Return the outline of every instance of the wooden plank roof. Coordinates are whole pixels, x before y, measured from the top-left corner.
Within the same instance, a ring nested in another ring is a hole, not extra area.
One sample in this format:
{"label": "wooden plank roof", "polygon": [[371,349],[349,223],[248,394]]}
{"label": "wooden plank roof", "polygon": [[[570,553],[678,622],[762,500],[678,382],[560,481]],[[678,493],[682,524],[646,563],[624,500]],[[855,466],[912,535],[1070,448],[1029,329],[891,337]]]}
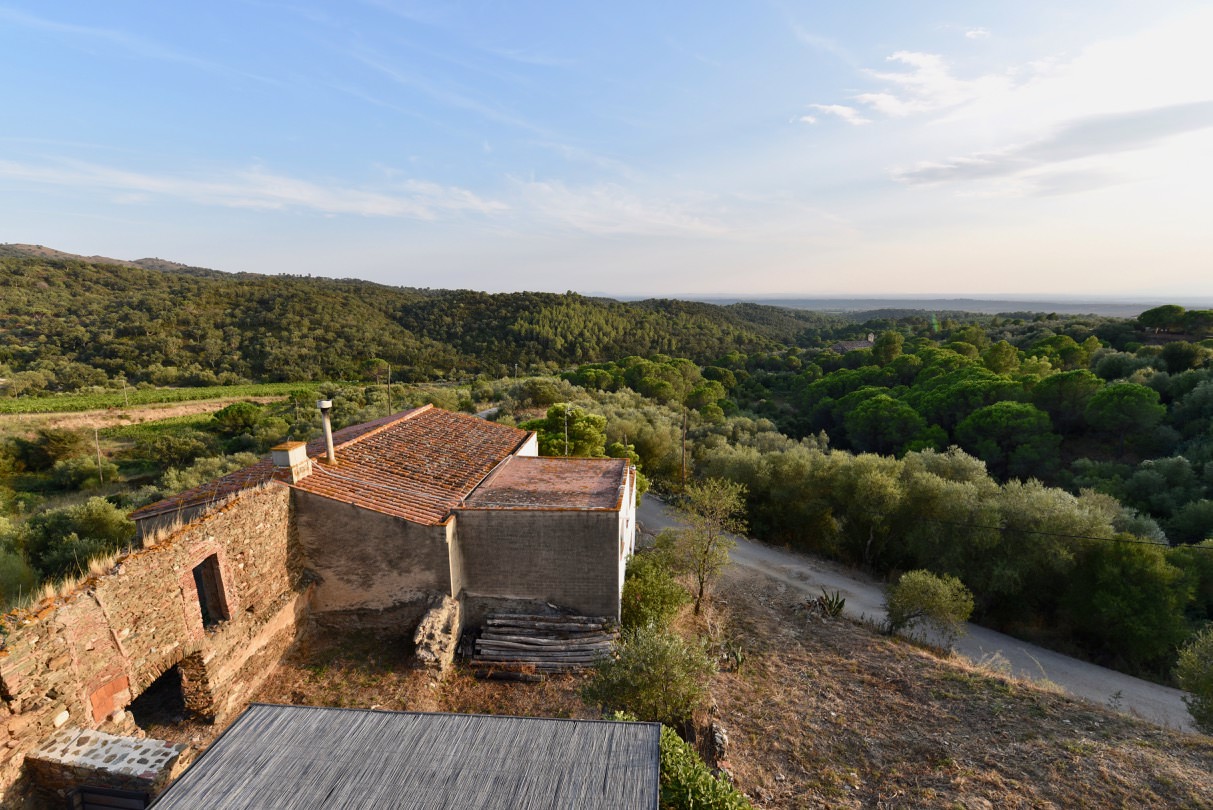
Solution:
{"label": "wooden plank roof", "polygon": [[408,808],[423,810],[656,810],[659,803],[659,724],[474,715],[412,713],[252,704],[152,806],[156,810],[260,808],[278,810],[318,810],[322,808]]}
{"label": "wooden plank roof", "polygon": [[[477,486],[492,469],[521,446],[530,434],[520,429],[426,406],[333,432],[337,466],[318,461],[326,456],[323,438],[308,442],[307,455],[314,460],[313,473],[293,485],[302,490],[428,525],[442,523],[453,508]],[[204,505],[275,479],[275,468],[269,458],[131,513],[136,520]]]}

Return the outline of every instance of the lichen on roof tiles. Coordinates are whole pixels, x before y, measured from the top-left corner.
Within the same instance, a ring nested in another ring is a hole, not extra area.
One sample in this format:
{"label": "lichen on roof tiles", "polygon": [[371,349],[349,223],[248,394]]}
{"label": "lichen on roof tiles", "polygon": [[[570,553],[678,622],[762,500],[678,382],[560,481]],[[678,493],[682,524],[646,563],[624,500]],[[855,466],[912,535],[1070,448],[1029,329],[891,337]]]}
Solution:
{"label": "lichen on roof tiles", "polygon": [[626,459],[604,459],[515,456],[504,463],[467,498],[463,508],[478,509],[617,509],[628,479],[630,464]]}

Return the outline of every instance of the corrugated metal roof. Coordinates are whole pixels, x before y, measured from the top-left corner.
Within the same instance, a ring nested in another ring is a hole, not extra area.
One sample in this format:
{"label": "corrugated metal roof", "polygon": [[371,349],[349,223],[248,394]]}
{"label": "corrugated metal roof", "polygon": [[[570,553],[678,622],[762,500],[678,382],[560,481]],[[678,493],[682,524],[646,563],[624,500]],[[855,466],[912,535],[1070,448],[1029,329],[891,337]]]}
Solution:
{"label": "corrugated metal roof", "polygon": [[630,463],[627,459],[604,459],[514,456],[498,467],[466,500],[463,508],[478,509],[618,509],[628,480]]}
{"label": "corrugated metal roof", "polygon": [[[294,485],[299,489],[427,525],[442,523],[456,504],[473,490],[495,466],[520,447],[529,434],[523,430],[427,406],[333,432],[337,466],[314,462],[312,473]],[[265,459],[256,464],[131,513],[136,520],[205,504],[274,479],[273,461]],[[309,441],[306,451],[313,460],[325,457],[324,439]]]}
{"label": "corrugated metal roof", "polygon": [[627,723],[497,716],[393,712],[252,704],[152,806],[157,810],[235,809],[314,810],[333,808],[405,808],[427,810],[655,810],[659,806],[659,724]]}

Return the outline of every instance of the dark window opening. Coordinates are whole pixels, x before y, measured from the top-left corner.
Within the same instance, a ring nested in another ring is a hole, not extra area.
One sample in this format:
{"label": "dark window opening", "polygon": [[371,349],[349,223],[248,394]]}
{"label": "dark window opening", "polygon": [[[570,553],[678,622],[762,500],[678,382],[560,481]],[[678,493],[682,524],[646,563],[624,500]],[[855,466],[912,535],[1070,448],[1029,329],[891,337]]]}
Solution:
{"label": "dark window opening", "polygon": [[142,810],[149,806],[150,798],[148,792],[89,786],[85,786],[67,793],[67,807],[71,810]]}
{"label": "dark window opening", "polygon": [[200,605],[204,627],[210,628],[230,618],[224,592],[217,555],[211,555],[192,570]]}
{"label": "dark window opening", "polygon": [[158,736],[154,731],[178,725],[183,721],[186,715],[186,706],[179,666],[173,666],[157,678],[152,684],[130,703],[127,709],[138,726],[152,736]]}

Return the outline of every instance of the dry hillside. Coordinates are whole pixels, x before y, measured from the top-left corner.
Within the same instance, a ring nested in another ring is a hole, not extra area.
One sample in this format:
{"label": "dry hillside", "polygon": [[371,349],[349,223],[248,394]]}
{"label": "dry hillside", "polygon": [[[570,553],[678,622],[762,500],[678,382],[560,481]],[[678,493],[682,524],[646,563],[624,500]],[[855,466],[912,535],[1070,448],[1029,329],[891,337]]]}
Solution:
{"label": "dry hillside", "polygon": [[[824,620],[809,613],[780,584],[734,569],[718,589],[718,600],[703,626],[719,643],[722,671],[714,678],[709,716],[724,725],[730,739],[728,766],[737,783],[762,808],[998,808],[1213,807],[1213,738],[1170,732],[1106,709],[948,660],[841,619]],[[486,683],[458,673],[440,682],[410,667],[406,646],[355,636],[340,645],[314,637],[279,667],[256,698],[262,701],[359,707],[593,717],[576,695],[583,677],[556,678],[541,684]],[[202,746],[219,728],[180,726],[153,731]]]}

